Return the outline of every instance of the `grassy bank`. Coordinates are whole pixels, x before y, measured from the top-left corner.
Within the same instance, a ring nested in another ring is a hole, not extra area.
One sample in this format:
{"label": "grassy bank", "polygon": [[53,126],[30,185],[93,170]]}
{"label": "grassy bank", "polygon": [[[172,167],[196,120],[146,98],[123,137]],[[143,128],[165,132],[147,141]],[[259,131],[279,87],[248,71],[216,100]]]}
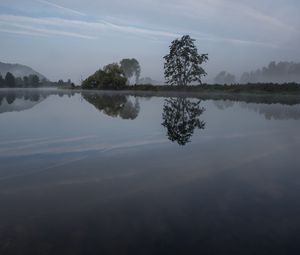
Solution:
{"label": "grassy bank", "polygon": [[158,92],[162,91],[177,92],[196,92],[207,93],[211,92],[224,93],[256,93],[254,94],[263,93],[267,93],[290,94],[296,94],[300,93],[300,84],[293,83],[279,84],[267,84],[251,84],[241,85],[237,84],[233,85],[210,85],[206,84],[194,86],[181,86],[155,85],[138,85],[128,86],[123,90],[134,91],[151,91]]}
{"label": "grassy bank", "polygon": [[189,86],[185,87],[169,86],[138,85],[134,86],[128,86],[123,90],[77,90],[86,93],[98,93],[111,95],[120,94],[131,96],[146,97],[186,97],[195,98],[203,100],[218,100],[241,101],[251,103],[260,103],[271,104],[278,103],[291,105],[300,104],[300,84],[291,83],[287,84],[259,84],[237,85],[211,85]]}

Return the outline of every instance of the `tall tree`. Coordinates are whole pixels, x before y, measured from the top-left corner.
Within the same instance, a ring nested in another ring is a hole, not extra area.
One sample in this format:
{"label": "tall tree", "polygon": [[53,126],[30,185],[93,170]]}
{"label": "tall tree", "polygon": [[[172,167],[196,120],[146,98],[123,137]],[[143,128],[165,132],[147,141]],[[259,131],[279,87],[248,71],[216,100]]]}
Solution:
{"label": "tall tree", "polygon": [[135,82],[137,85],[140,77],[141,69],[139,62],[135,59],[134,58],[132,59],[122,59],[120,62],[121,67],[124,71],[124,73],[129,83],[130,77],[131,79],[134,75],[135,77]]}
{"label": "tall tree", "polygon": [[12,88],[16,86],[16,83],[15,78],[12,73],[8,72],[7,73],[5,77],[5,83],[6,87],[12,87]]}
{"label": "tall tree", "polygon": [[205,71],[201,66],[204,62],[208,61],[208,54],[204,54],[200,55],[194,43],[195,40],[188,35],[184,35],[181,39],[177,39],[172,42],[170,47],[170,53],[164,57],[165,61],[164,67],[165,71],[164,73],[167,84],[174,85],[185,86],[193,82],[199,82],[201,85],[201,77],[207,75]]}

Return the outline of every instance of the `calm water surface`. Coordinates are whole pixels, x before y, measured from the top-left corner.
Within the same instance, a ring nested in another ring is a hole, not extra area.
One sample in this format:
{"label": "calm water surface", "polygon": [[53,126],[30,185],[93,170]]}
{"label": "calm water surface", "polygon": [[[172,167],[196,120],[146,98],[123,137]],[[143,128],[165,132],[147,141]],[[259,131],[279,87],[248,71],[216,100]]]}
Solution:
{"label": "calm water surface", "polygon": [[113,93],[75,93],[50,90],[0,90],[0,254],[140,254],[300,254],[300,100],[285,98],[281,101],[271,97],[252,97],[244,101],[186,97],[157,97],[135,96]]}

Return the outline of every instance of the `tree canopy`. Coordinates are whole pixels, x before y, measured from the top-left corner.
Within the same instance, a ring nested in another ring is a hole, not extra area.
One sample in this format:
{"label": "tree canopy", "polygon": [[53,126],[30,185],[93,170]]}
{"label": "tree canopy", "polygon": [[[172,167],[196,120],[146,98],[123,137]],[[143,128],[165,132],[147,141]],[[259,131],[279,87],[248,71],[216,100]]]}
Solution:
{"label": "tree canopy", "polygon": [[9,72],[7,72],[5,78],[5,84],[7,87],[11,87],[12,88],[16,86],[16,84],[15,77]]}
{"label": "tree canopy", "polygon": [[135,83],[137,84],[139,80],[141,71],[141,68],[139,62],[134,58],[132,59],[122,59],[120,62],[121,67],[123,70],[125,75],[129,83],[130,77],[131,79],[134,75],[135,77]]}
{"label": "tree canopy", "polygon": [[121,89],[125,87],[126,85],[127,79],[125,76],[123,69],[117,63],[114,63],[107,65],[103,69],[100,69],[97,71],[92,75],[82,82],[82,87],[85,89]]}
{"label": "tree canopy", "polygon": [[164,68],[165,69],[164,73],[167,84],[174,85],[185,86],[193,82],[199,82],[201,85],[201,77],[207,75],[205,71],[201,66],[204,62],[208,61],[208,54],[198,54],[198,51],[194,43],[195,40],[188,35],[184,35],[181,39],[177,39],[172,42],[170,47],[170,53],[164,57],[165,61]]}

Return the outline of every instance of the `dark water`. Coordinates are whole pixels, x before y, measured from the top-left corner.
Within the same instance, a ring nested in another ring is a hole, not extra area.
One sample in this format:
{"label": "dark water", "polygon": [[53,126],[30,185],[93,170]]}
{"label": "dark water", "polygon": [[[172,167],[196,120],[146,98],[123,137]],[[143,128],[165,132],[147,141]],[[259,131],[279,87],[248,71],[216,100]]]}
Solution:
{"label": "dark water", "polygon": [[222,100],[222,95],[211,101],[208,97],[157,97],[135,96],[113,93],[71,93],[48,90],[0,90],[0,254],[140,254],[300,254],[300,100],[296,97],[239,97]]}

